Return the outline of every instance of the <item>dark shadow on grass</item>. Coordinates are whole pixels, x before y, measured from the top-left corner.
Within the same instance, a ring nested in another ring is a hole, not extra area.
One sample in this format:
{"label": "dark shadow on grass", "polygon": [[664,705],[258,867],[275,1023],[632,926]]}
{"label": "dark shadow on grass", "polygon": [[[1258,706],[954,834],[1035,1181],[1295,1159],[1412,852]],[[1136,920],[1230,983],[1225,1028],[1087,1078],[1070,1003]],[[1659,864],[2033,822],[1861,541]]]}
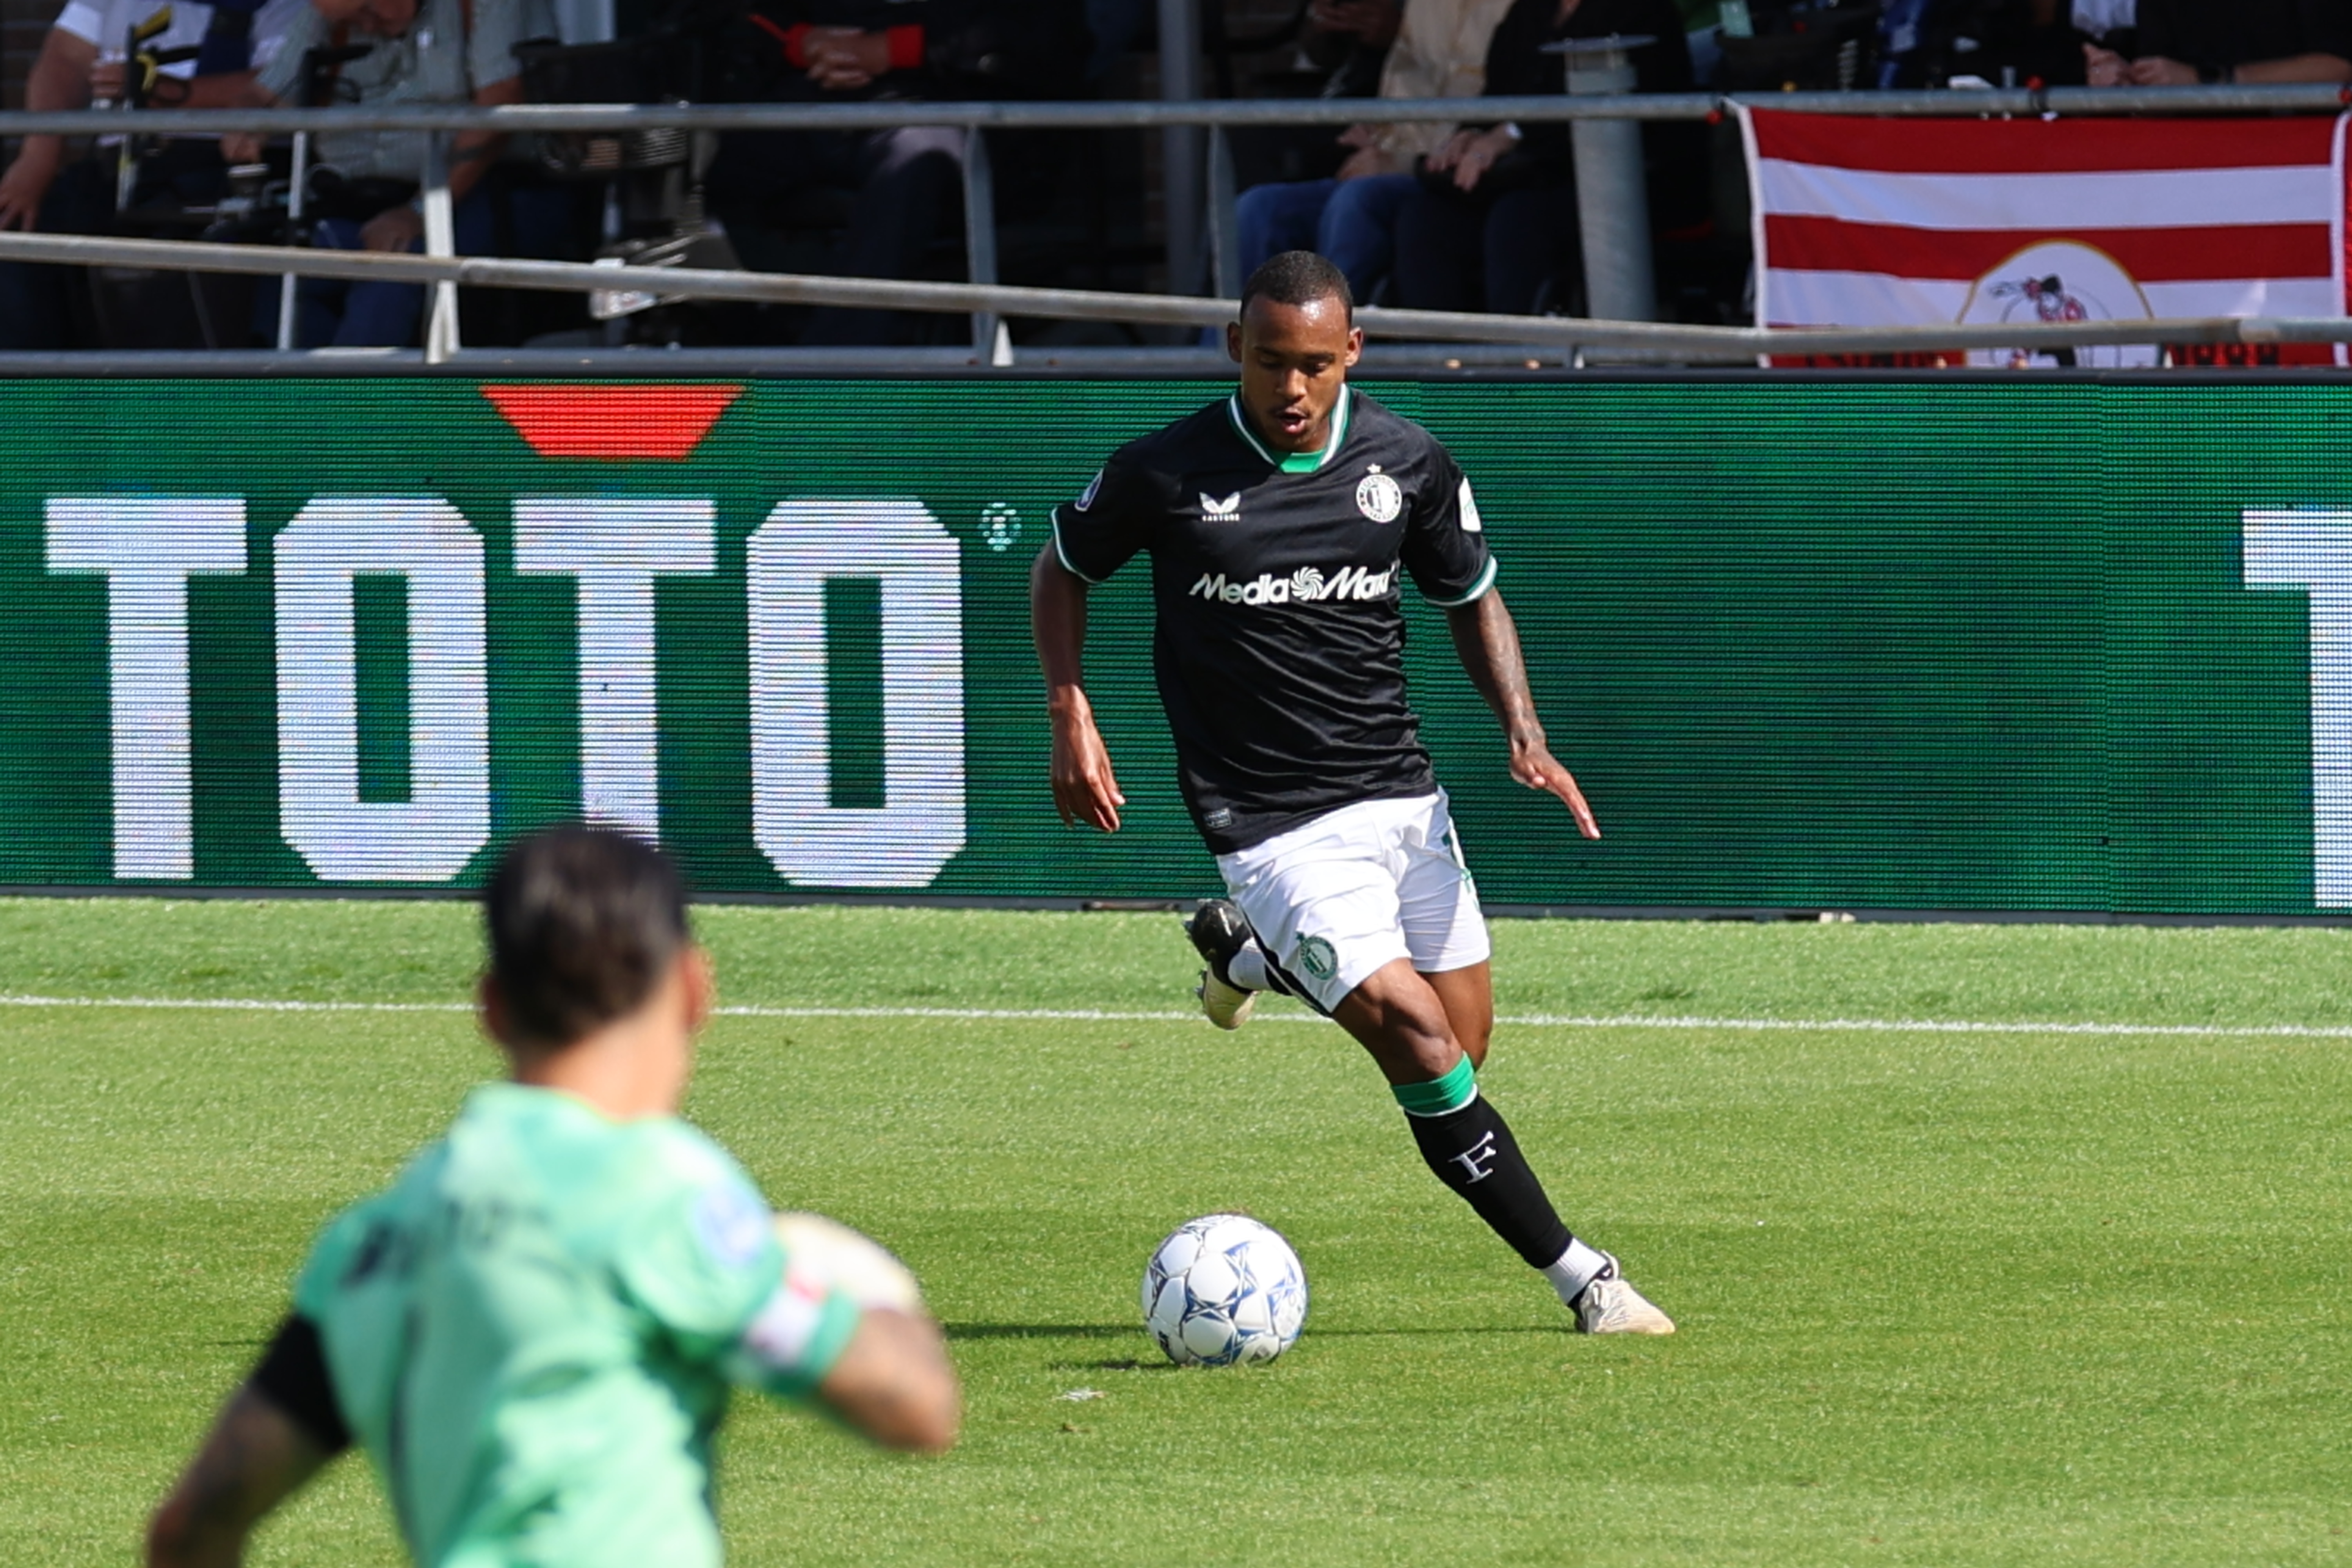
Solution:
{"label": "dark shadow on grass", "polygon": [[1550,1336],[1576,1332],[1572,1324],[1544,1325],[1421,1327],[1373,1329],[1317,1329],[1310,1324],[1306,1332],[1309,1338],[1373,1338],[1419,1336]]}
{"label": "dark shadow on grass", "polygon": [[948,1323],[943,1326],[949,1340],[1009,1338],[1048,1338],[1097,1339],[1130,1337],[1142,1331],[1139,1326],[1129,1324],[1027,1324],[1007,1323]]}

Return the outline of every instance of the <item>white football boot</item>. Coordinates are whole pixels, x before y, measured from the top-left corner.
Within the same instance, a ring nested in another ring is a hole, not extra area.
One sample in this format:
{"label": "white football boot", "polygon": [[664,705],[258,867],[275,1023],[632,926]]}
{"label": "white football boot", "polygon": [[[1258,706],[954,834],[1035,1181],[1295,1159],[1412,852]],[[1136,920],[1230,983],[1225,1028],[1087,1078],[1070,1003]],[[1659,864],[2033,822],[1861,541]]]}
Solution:
{"label": "white football boot", "polygon": [[1675,1333],[1674,1321],[1622,1279],[1614,1256],[1603,1254],[1608,1262],[1601,1274],[1591,1280],[1578,1298],[1574,1307],[1579,1331],[1587,1333],[1622,1333],[1664,1335]]}
{"label": "white football boot", "polygon": [[1185,926],[1186,934],[1206,963],[1195,993],[1209,1021],[1223,1030],[1238,1029],[1253,1014],[1258,992],[1234,984],[1228,977],[1226,964],[1254,936],[1239,908],[1228,900],[1214,899],[1202,901]]}

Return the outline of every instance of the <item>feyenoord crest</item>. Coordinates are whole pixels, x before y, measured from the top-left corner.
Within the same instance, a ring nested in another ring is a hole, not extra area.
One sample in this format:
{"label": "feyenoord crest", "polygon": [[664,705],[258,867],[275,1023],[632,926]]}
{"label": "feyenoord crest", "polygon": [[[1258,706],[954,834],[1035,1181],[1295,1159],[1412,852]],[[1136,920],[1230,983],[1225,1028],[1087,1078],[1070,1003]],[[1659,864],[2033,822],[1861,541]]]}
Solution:
{"label": "feyenoord crest", "polygon": [[1328,980],[1336,971],[1336,955],[1331,943],[1320,936],[1311,935],[1302,939],[1298,946],[1297,961],[1299,968],[1308,976],[1318,980]]}
{"label": "feyenoord crest", "polygon": [[1401,488],[1391,476],[1375,470],[1360,481],[1356,491],[1356,501],[1361,513],[1372,522],[1390,523],[1401,514],[1403,500]]}

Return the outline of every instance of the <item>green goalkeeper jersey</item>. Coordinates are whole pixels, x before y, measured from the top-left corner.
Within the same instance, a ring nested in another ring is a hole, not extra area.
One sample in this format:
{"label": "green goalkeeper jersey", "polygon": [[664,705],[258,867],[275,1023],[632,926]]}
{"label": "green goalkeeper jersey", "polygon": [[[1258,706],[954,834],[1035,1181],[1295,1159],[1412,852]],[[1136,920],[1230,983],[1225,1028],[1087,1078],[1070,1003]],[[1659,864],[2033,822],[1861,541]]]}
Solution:
{"label": "green goalkeeper jersey", "polygon": [[433,1568],[699,1568],[721,1559],[712,1501],[711,1444],[733,1384],[791,1398],[807,1394],[830,1368],[857,1324],[856,1304],[819,1279],[794,1271],[777,1241],[768,1208],[738,1164],[708,1137],[673,1117],[615,1123],[569,1095],[512,1083],[478,1088],[446,1136],[419,1154],[389,1189],[339,1215],[322,1233],[298,1280],[294,1311],[316,1328],[337,1409],[379,1471],[414,1559]]}

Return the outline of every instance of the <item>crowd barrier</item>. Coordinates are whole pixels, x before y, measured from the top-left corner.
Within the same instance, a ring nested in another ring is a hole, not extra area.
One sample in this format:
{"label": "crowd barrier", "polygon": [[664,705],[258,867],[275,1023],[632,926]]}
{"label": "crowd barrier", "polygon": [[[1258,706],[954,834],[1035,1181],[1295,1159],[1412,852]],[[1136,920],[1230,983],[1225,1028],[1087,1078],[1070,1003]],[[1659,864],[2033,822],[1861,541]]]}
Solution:
{"label": "crowd barrier", "polygon": [[[1893,328],[1745,328],[1366,307],[1355,310],[1353,321],[1373,339],[1514,346],[1569,361],[1591,354],[1683,363],[1752,361],[1759,356],[1851,355],[1886,353],[2057,350],[2144,345],[2171,348],[2352,342],[2352,318],[2220,317],[2052,322],[1984,322]],[[992,324],[1003,315],[1219,329],[1238,313],[1234,300],[974,283],[938,283],[716,269],[634,272],[632,280],[670,298],[841,306],[967,313]],[[0,260],[166,268],[199,271],[380,280],[453,289],[459,285],[588,292],[613,287],[616,269],[591,264],[468,257],[442,257],[0,232]],[[425,359],[442,364],[456,358],[454,334],[438,352],[428,342]],[[997,364],[1015,363],[1008,342],[983,348]]]}
{"label": "crowd barrier", "polygon": [[[583,384],[428,379],[0,383],[1,883],[54,888],[420,892],[471,887],[506,835],[585,810],[661,837],[706,895],[1066,900],[1198,897],[1217,881],[1181,809],[1150,673],[1150,605],[1141,563],[1095,595],[1089,680],[1130,808],[1117,837],[1065,830],[1055,818],[1024,585],[1050,514],[1118,444],[1221,394],[1214,384],[1009,378]],[[1407,593],[1417,702],[1489,904],[1554,909],[1950,910],[2095,918],[2334,917],[2352,907],[2352,495],[2342,447],[2352,387],[2242,372],[2231,379],[1669,377],[1366,384],[1447,441],[1472,477],[1558,752],[1583,779],[1607,837],[1584,843],[1555,803],[1519,788],[1434,616]],[[1288,584],[1267,580],[1230,612],[1278,615]]]}

